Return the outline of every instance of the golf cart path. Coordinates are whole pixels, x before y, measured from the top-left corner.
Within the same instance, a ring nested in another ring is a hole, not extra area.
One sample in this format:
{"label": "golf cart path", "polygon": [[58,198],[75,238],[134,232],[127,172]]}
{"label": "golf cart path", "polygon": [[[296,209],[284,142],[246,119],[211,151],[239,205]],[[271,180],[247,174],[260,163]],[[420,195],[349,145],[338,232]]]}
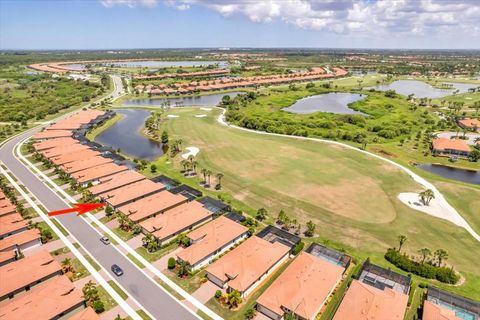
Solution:
{"label": "golf cart path", "polygon": [[[467,230],[476,240],[480,242],[480,235],[476,233],[464,218],[459,214],[457,210],[450,205],[438,189],[431,183],[411,170],[391,160],[378,155],[340,142],[322,139],[288,135],[272,133],[245,128],[230,124],[225,119],[225,115],[226,109],[216,107],[219,109],[223,109],[222,113],[218,116],[217,120],[221,125],[257,134],[284,137],[295,139],[312,141],[338,145],[367,155],[386,162],[400,169],[406,173],[416,182],[426,189],[431,189],[435,196],[431,203],[434,204],[434,208],[428,210],[422,209],[408,203],[415,201],[410,193],[407,197],[403,196],[399,196],[399,199],[406,205],[414,209],[428,214],[433,216],[447,220]],[[418,196],[417,194],[416,200],[418,200]]]}

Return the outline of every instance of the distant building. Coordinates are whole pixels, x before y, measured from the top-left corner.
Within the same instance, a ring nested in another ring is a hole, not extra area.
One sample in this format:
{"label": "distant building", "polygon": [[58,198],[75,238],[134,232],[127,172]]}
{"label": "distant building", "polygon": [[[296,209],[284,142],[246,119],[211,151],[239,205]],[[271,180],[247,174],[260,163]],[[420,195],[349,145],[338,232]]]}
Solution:
{"label": "distant building", "polygon": [[432,140],[432,154],[440,156],[451,156],[468,157],[471,151],[470,148],[464,140],[459,139],[437,138]]}
{"label": "distant building", "polygon": [[466,129],[479,132],[480,130],[480,120],[478,119],[466,118],[458,121],[459,126]]}
{"label": "distant building", "polygon": [[449,320],[480,319],[480,302],[474,301],[470,299],[455,295],[432,286],[430,286],[428,290],[427,297],[424,303],[423,312],[423,320]]}

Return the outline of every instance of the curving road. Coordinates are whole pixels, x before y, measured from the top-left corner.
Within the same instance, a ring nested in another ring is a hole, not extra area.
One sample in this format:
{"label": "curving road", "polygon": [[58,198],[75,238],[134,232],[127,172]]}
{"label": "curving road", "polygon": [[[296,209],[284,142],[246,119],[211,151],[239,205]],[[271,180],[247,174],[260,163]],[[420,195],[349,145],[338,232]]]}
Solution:
{"label": "curving road", "polygon": [[[103,245],[99,240],[100,236],[94,228],[85,219],[78,217],[74,214],[70,214],[56,217],[61,223],[85,248],[100,264],[108,272],[115,278],[127,292],[129,296],[134,297],[144,309],[157,319],[174,320],[179,319],[183,320],[198,319],[195,315],[180,302],[168,294],[134,264],[111,245]],[[48,187],[19,160],[14,155],[15,146],[41,129],[37,127],[14,137],[0,147],[0,159],[10,171],[45,207],[49,211],[67,208],[68,204]],[[118,264],[124,271],[124,276],[116,277],[110,270],[112,264]],[[119,97],[123,91],[121,82],[116,81],[114,76],[115,86],[113,97]]]}

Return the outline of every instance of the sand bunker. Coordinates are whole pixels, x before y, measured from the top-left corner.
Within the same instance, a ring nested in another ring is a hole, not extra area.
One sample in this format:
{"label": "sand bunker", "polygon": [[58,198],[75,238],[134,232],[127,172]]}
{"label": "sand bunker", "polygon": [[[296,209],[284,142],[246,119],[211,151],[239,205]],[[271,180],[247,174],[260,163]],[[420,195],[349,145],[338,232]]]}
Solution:
{"label": "sand bunker", "polygon": [[186,147],[188,148],[184,148],[189,152],[187,152],[181,155],[183,159],[188,159],[190,155],[195,156],[196,156],[200,150],[199,148],[195,147]]}
{"label": "sand bunker", "polygon": [[180,116],[176,115],[167,115],[168,118],[177,118]]}
{"label": "sand bunker", "polygon": [[208,115],[204,114],[198,114],[200,115],[195,115],[195,117],[200,118],[206,117]]}
{"label": "sand bunker", "polygon": [[213,109],[211,108],[202,107],[199,109],[206,111],[210,111]]}

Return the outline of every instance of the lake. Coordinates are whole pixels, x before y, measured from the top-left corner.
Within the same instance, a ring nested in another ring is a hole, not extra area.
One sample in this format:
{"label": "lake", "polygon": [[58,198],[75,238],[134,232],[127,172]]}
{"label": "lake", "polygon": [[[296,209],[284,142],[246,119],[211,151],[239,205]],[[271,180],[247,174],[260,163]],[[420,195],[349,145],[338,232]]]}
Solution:
{"label": "lake", "polygon": [[472,84],[472,85],[456,83],[452,83],[455,89],[441,89],[435,88],[429,84],[421,81],[415,80],[398,80],[386,85],[380,85],[372,88],[380,91],[395,90],[399,94],[406,96],[413,94],[418,98],[441,98],[447,96],[452,95],[455,90],[458,89],[460,93],[468,92],[468,88],[472,88],[477,86]]}
{"label": "lake", "polygon": [[[141,61],[119,61],[103,63],[99,65],[106,66],[111,66],[127,68],[140,68],[144,67],[151,68],[157,68],[180,67],[196,67],[214,65],[218,65],[219,68],[225,68],[229,65],[227,61],[199,61],[201,60],[193,61],[170,61],[148,60],[143,60]],[[85,68],[85,64],[71,64],[67,66],[77,70],[81,70]]]}
{"label": "lake", "polygon": [[349,107],[350,104],[363,99],[367,96],[366,95],[351,93],[328,93],[311,96],[301,99],[292,105],[281,110],[299,114],[308,114],[316,112],[327,112],[339,114],[358,114],[368,116],[367,114],[354,110]]}
{"label": "lake", "polygon": [[480,185],[480,171],[460,169],[442,165],[430,164],[418,164],[417,167],[434,174],[450,179]]}
{"label": "lake", "polygon": [[124,153],[135,158],[147,160],[152,160],[164,154],[161,143],[147,138],[140,133],[140,131],[143,127],[146,119],[150,116],[150,111],[138,109],[116,109],[115,112],[124,116],[118,121],[106,130],[97,136],[94,141],[95,141],[103,145],[110,146],[116,150],[119,149]]}
{"label": "lake", "polygon": [[230,92],[226,93],[206,95],[186,97],[158,98],[138,99],[129,99],[124,101],[123,104],[125,106],[161,106],[168,102],[172,107],[179,106],[215,106],[219,104],[223,97],[223,96],[227,95],[233,98],[243,92]]}

